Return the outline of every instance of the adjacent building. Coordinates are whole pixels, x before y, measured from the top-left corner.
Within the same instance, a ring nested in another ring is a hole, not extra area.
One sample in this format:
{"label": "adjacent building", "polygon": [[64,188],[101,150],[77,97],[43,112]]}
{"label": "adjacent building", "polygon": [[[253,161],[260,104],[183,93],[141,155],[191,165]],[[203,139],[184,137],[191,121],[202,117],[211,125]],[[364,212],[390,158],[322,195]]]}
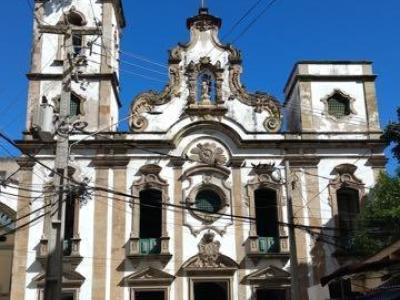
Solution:
{"label": "adjacent building", "polygon": [[[88,183],[89,198],[75,194],[66,201],[63,270],[63,299],[188,300],[220,299],[233,300],[290,299],[291,278],[287,206],[287,185],[292,195],[301,299],[329,299],[329,288],[321,286],[320,279],[350,259],[346,241],[367,193],[385,164],[375,89],[375,78],[371,63],[363,61],[302,61],[295,65],[284,88],[286,99],[282,102],[269,93],[247,91],[241,81],[242,59],[239,50],[220,41],[218,32],[223,22],[203,8],[186,22],[190,40],[170,50],[168,62],[169,81],[162,92],[151,91],[136,95],[130,107],[129,132],[118,131],[120,101],[118,56],[121,32],[125,24],[121,0],[71,1],[36,1],[31,71],[28,75],[29,91],[26,130],[18,145],[50,168],[54,168],[56,127],[62,86],[65,26],[72,25],[73,44],[69,55],[82,58],[71,85],[69,164],[73,181]],[[18,184],[13,185],[18,201],[11,203],[2,200],[0,211],[17,220],[16,227],[27,222],[20,217],[31,213],[29,219],[45,215],[28,226],[16,231],[11,277],[1,282],[11,281],[10,293],[5,299],[42,300],[48,251],[49,202],[54,192],[51,171],[25,155],[16,161],[19,165]],[[289,173],[284,169],[285,162],[289,162]],[[26,206],[26,197],[32,201]]]}

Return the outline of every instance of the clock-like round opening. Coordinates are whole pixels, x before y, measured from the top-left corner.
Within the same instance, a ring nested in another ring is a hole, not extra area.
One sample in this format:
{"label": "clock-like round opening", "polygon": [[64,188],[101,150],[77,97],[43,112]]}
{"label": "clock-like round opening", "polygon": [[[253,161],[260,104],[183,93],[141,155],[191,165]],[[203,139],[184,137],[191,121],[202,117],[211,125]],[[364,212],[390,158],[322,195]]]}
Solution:
{"label": "clock-like round opening", "polygon": [[197,193],[195,200],[195,207],[203,212],[208,213],[216,213],[221,209],[222,203],[221,197],[215,192],[207,189],[208,190],[202,190]]}

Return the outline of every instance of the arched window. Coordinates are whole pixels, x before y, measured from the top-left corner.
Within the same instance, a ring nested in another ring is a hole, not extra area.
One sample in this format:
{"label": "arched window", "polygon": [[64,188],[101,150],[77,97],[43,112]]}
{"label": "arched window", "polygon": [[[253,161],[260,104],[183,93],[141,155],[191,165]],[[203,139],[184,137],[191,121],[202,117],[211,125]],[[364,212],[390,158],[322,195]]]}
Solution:
{"label": "arched window", "polygon": [[73,6],[69,12],[68,11],[67,18],[67,22],[72,25],[77,26],[84,26],[88,23],[87,22],[83,14],[75,9]]}
{"label": "arched window", "polygon": [[260,252],[274,252],[279,251],[279,233],[277,199],[276,191],[269,189],[257,189],[254,193],[255,210],[256,224],[256,232],[259,238],[260,248]]}
{"label": "arched window", "polygon": [[360,203],[359,195],[359,191],[351,188],[343,187],[336,191],[337,195],[338,219],[340,231],[344,233],[348,233],[350,231],[354,230],[355,226],[356,218],[360,211],[359,203]]}
{"label": "arched window", "polygon": [[162,192],[158,190],[154,189],[147,189],[141,191],[139,196],[140,206],[140,223],[139,230],[140,246],[140,250],[141,254],[153,254],[160,253],[160,239],[162,236]]}

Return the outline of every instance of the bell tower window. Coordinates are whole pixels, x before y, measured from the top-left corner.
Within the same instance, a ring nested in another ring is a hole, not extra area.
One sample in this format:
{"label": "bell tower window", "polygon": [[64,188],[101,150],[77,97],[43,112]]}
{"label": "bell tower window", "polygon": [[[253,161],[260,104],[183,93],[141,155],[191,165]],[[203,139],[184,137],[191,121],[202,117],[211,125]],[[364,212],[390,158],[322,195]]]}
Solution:
{"label": "bell tower window", "polygon": [[70,116],[76,116],[81,115],[81,110],[80,108],[81,104],[81,100],[77,95],[73,94],[71,94],[70,103]]}

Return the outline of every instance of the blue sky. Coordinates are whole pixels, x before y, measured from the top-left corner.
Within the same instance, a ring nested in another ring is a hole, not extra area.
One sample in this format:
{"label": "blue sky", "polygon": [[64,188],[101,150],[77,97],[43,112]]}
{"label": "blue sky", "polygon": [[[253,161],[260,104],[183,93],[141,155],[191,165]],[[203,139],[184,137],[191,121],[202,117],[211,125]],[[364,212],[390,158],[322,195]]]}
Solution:
{"label": "blue sky", "polygon": [[[283,101],[283,88],[293,64],[299,60],[369,60],[374,62],[374,71],[378,75],[377,90],[381,124],[385,125],[391,120],[396,121],[396,106],[400,106],[399,74],[400,68],[400,0],[384,0],[380,1],[368,0],[278,0],[234,45],[242,51],[244,62],[243,82],[249,90],[269,91]],[[2,41],[0,52],[2,71],[0,75],[0,128],[14,138],[20,138],[25,122],[27,83],[25,75],[29,71],[31,40],[32,14],[26,0],[3,1],[0,13],[0,26]],[[200,0],[150,0],[144,1],[124,0],[127,23],[123,36],[122,50],[162,64],[167,63],[167,51],[178,42],[184,42],[189,39],[185,24],[186,18],[196,14]],[[141,91],[151,89],[160,90],[167,78],[160,74],[143,70],[127,64],[122,64],[121,82],[122,118],[127,115],[130,102]],[[230,35],[225,35],[231,27],[256,0],[235,0],[227,1],[207,0],[211,13],[224,19],[221,36],[225,36],[224,42],[232,42],[270,0],[263,0],[248,19]],[[121,56],[125,61],[141,65],[162,73],[166,71],[161,66],[146,63],[131,56]],[[389,169],[392,173],[396,163],[391,159]],[[126,72],[137,73],[151,78],[144,78]],[[0,148],[0,155],[9,155],[4,149]],[[126,123],[120,129],[127,130]]]}

